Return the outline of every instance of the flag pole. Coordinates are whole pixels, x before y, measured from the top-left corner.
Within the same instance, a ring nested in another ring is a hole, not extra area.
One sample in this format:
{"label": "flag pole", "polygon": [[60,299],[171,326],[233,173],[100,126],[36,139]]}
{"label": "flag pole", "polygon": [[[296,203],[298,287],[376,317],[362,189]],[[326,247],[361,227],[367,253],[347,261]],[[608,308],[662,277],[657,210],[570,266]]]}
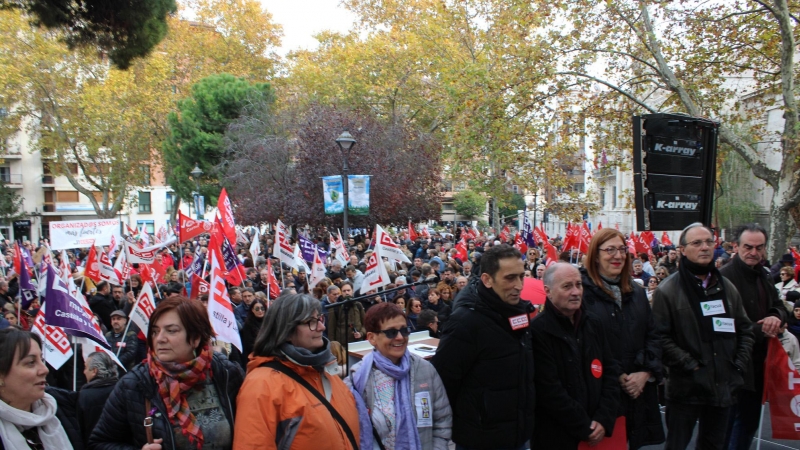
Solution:
{"label": "flag pole", "polygon": [[72,340],[73,348],[73,383],[72,390],[77,392],[77,339],[75,336],[71,336]]}
{"label": "flag pole", "polygon": [[[138,306],[139,300],[137,299],[128,317],[127,323],[122,335],[122,340],[123,344],[125,342],[125,338],[130,327],[132,321],[130,316],[136,308]],[[119,358],[119,355],[122,347],[118,345],[116,353],[117,358]],[[148,331],[144,330],[145,334]]]}
{"label": "flag pole", "polygon": [[763,422],[765,407],[765,403],[762,403],[762,408],[761,408],[759,424],[758,431],[758,438],[756,450],[760,450],[761,446],[761,442]]}

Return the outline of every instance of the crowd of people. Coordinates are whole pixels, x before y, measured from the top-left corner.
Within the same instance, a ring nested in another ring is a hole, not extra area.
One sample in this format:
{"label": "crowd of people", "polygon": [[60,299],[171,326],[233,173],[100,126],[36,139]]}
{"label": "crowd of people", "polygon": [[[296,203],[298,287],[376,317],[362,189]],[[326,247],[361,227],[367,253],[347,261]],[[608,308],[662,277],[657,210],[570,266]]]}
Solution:
{"label": "crowd of people", "polygon": [[[768,339],[778,337],[793,361],[800,365],[800,290],[791,253],[772,266],[765,261],[767,230],[752,224],[740,228],[731,242],[718,245],[710,228],[695,223],[682,231],[677,245],[633,255],[622,232],[607,228],[596,231],[584,256],[566,251],[550,262],[537,246],[521,250],[490,234],[469,237],[466,260],[455,247],[462,230],[409,240],[399,234],[392,239],[410,263],[383,260],[391,282],[379,290],[362,290],[374,243],[364,233],[348,237],[348,263],[329,256],[326,277],[312,285],[307,267],[291,267],[272,257],[273,234],[260,235],[262,253],[250,254],[244,241],[236,251],[247,276],[241,285],[226,288],[241,339],[241,349],[216,337],[207,310],[208,298],[187,275],[194,260],[209,251],[207,237],[165,247],[151,267],[132,266],[131,276],[118,286],[85,278],[86,248],[52,256],[71,270],[121,367],[105,351],[76,356],[56,370],[46,363],[42,338],[30,329],[42,305],[35,299],[22,309],[19,274],[9,269],[0,286],[0,449],[429,449],[444,450],[454,441],[456,449],[577,449],[582,442],[592,447],[608,439],[630,449],[663,443],[667,449],[686,449],[698,422],[697,449],[749,449],[758,426]],[[128,322],[144,282],[153,277],[158,298],[146,330]],[[429,361],[409,352],[409,335],[420,330],[439,340],[435,356]],[[547,299],[540,306],[520,297],[527,277],[542,280]],[[351,367],[343,347],[366,340],[374,349]],[[307,233],[321,251],[332,252],[327,230]],[[23,244],[38,262],[48,247]],[[666,406],[666,430],[659,407]],[[114,262],[115,250],[104,248]]]}

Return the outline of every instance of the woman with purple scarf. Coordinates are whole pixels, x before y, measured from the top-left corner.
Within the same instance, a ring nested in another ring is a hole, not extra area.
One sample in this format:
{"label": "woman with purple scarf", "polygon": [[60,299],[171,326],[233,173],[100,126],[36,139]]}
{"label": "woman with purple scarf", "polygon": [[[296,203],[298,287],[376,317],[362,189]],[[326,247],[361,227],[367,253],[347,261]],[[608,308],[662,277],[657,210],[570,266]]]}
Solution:
{"label": "woman with purple scarf", "polygon": [[434,367],[423,359],[407,351],[409,331],[406,317],[401,308],[392,303],[380,303],[369,309],[365,318],[366,338],[374,347],[374,351],[365,356],[363,360],[351,368],[351,374],[345,381],[354,394],[359,415],[360,435],[360,449],[365,450],[447,450],[451,434],[452,414],[444,386]]}

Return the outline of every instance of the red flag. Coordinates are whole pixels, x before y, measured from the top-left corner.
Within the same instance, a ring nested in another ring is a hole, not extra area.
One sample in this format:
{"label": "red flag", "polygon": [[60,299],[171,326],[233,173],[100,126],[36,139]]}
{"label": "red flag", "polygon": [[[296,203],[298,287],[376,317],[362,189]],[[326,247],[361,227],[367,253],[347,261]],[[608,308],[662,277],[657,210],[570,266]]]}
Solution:
{"label": "red flag", "polygon": [[190,299],[198,299],[202,295],[208,295],[210,288],[210,284],[202,279],[196,274],[192,274],[191,281],[191,288]]}
{"label": "red flag", "polygon": [[510,230],[508,226],[509,225],[505,225],[502,230],[500,234],[500,239],[502,243],[508,243],[510,238]]}
{"label": "red flag", "polygon": [[791,247],[790,250],[792,257],[794,258],[795,264],[800,266],[800,255],[795,248],[796,247]]}
{"label": "red flag", "polygon": [[665,246],[672,246],[673,244],[668,235],[666,231],[664,231],[662,235],[661,244]]}
{"label": "red flag", "polygon": [[565,237],[562,246],[562,251],[570,251],[574,248],[578,248],[579,244],[580,235],[580,231],[578,230],[578,234],[575,233],[577,226],[573,226],[571,223],[567,223],[567,228],[565,233]]}
{"label": "red flag", "polygon": [[542,225],[538,226],[540,227],[534,227],[534,235],[536,240],[538,244],[542,244],[549,241],[549,239]]}
{"label": "red flag", "polygon": [[602,222],[599,222],[598,225],[597,229],[598,231],[602,229],[603,228],[602,226]]}
{"label": "red flag", "polygon": [[715,248],[717,248],[720,246],[720,242],[716,228],[713,229],[714,234]]}
{"label": "red flag", "polygon": [[627,239],[626,244],[628,248],[628,252],[635,255],[637,253],[636,244],[636,239],[635,235],[632,231],[631,234],[629,238]]}
{"label": "red flag", "polygon": [[[243,267],[235,254],[233,249],[222,232],[220,232],[218,227],[214,227],[211,233],[208,247],[209,251],[215,255],[224,273],[225,278],[228,283],[237,286],[242,285],[246,276]],[[228,249],[223,250],[224,245]]]}
{"label": "red flag", "polygon": [[457,243],[455,247],[457,251],[456,257],[458,257],[462,262],[467,261],[468,257],[468,247],[465,239],[462,234],[462,239]]}
{"label": "red flag", "polygon": [[520,233],[518,231],[515,235],[514,242],[513,246],[517,249],[523,254],[527,253],[527,246],[522,238]]}
{"label": "red flag", "polygon": [[547,266],[556,263],[558,260],[558,251],[548,240],[544,240],[544,248],[546,252],[547,256]]}
{"label": "red flag", "polygon": [[410,220],[409,219],[408,226],[408,233],[409,237],[408,238],[414,243],[419,236],[416,232]]}
{"label": "red flag", "polygon": [[22,254],[17,241],[15,240],[14,245],[13,266],[15,273],[20,274],[22,269],[22,261],[21,263]]}
{"label": "red flag", "polygon": [[199,235],[205,233],[210,233],[213,227],[211,222],[203,220],[194,220],[186,216],[179,211],[178,223],[179,239],[181,243],[190,240]]}
{"label": "red flag", "polygon": [[236,243],[236,236],[235,223],[232,209],[232,205],[225,188],[223,188],[220,194],[218,201],[219,221],[222,226],[222,229],[229,243]]}
{"label": "red flag", "polygon": [[271,259],[267,259],[268,280],[269,292],[269,299],[276,299],[280,294],[281,287],[277,279],[274,274],[271,264]]}
{"label": "red flag", "polygon": [[156,280],[157,274],[156,270],[148,264],[143,264],[139,264],[140,271],[140,275],[143,282],[149,283],[153,288],[157,288]]}
{"label": "red flag", "polygon": [[98,261],[95,247],[91,246],[86,262],[84,272],[84,276],[85,276],[96,282],[100,282],[101,280]]}
{"label": "red flag", "polygon": [[762,403],[768,400],[772,426],[772,436],[776,439],[800,440],[800,399],[800,372],[795,368],[781,344],[778,338],[769,338],[768,353],[765,363],[765,374],[764,391]]}
{"label": "red flag", "polygon": [[580,230],[579,243],[579,252],[584,254],[588,253],[590,242],[592,238],[592,234],[588,227],[587,223],[584,221],[582,226]]}

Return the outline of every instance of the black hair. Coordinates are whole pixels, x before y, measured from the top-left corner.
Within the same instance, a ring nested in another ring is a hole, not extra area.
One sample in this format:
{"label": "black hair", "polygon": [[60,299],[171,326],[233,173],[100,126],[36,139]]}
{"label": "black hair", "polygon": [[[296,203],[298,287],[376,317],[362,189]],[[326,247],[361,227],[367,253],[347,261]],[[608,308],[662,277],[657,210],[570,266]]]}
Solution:
{"label": "black hair", "polygon": [[11,327],[0,330],[0,375],[5,376],[9,373],[14,363],[14,356],[18,353],[17,361],[22,360],[29,353],[31,346],[31,340],[37,342],[41,349],[42,345],[41,338],[34,333],[14,327]]}
{"label": "black hair", "polygon": [[763,234],[765,238],[765,241],[768,241],[768,233],[766,229],[760,225],[755,223],[749,223],[741,226],[736,229],[733,240],[738,244],[736,245],[741,245],[740,241],[741,237],[744,232],[759,232]]}
{"label": "black hair", "polygon": [[502,244],[492,247],[483,253],[480,264],[481,268],[481,273],[486,273],[492,277],[499,271],[501,258],[502,259],[516,258],[521,260],[523,255],[515,248],[506,244]]}

